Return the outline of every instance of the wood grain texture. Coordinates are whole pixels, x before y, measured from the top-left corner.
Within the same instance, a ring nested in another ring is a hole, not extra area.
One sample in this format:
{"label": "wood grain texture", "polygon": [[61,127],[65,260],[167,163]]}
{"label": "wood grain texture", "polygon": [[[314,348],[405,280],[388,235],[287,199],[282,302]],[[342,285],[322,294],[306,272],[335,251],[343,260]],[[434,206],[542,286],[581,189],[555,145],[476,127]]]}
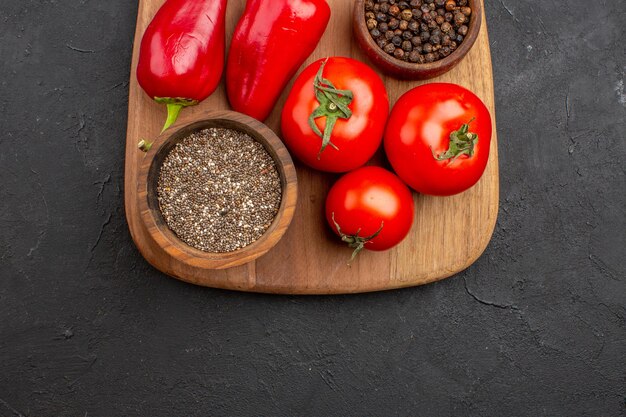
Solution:
{"label": "wood grain texture", "polygon": [[[125,174],[125,204],[128,223],[133,238],[143,256],[155,267],[179,279],[199,285],[247,291],[295,294],[332,294],[376,291],[424,284],[448,277],[468,267],[481,255],[490,240],[497,218],[499,192],[497,143],[495,121],[489,162],[482,178],[473,188],[459,195],[445,198],[415,195],[415,222],[409,237],[397,247],[387,252],[364,252],[350,268],[346,263],[352,252],[332,235],[323,218],[323,209],[326,192],[337,176],[313,171],[296,163],[298,179],[298,203],[292,224],[282,240],[264,256],[245,265],[222,270],[206,270],[198,274],[188,274],[174,258],[159,255],[164,251],[154,242],[147,238],[148,229],[141,216],[137,188],[139,169],[145,157],[135,146],[141,137],[157,137],[165,115],[165,109],[151,100],[140,88],[135,77],[140,39],[147,25],[164,0],[140,0],[130,82]],[[483,25],[473,48],[458,66],[432,81],[455,82],[475,92],[495,116],[492,71],[487,28],[483,17]],[[352,36],[352,0],[328,0],[332,10],[331,20],[320,44],[304,65],[326,56],[350,56],[368,63]],[[198,106],[182,110],[181,123],[213,110],[228,109],[223,83],[214,94]],[[424,82],[407,82],[383,76],[392,105],[405,91]],[[227,36],[229,40],[246,0],[229,0],[227,12]],[[278,133],[280,112],[291,83],[281,97],[266,124]],[[385,161],[379,153],[374,161]]]}

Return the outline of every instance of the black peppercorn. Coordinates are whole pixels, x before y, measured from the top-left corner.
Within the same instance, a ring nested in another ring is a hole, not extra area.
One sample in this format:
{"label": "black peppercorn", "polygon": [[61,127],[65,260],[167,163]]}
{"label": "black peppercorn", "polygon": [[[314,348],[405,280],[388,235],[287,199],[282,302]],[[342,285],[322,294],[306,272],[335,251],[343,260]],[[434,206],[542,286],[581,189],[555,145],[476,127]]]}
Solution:
{"label": "black peppercorn", "polygon": [[466,17],[463,13],[459,12],[456,12],[454,15],[454,21],[456,26],[459,26],[465,23],[466,21]]}
{"label": "black peppercorn", "polygon": [[392,43],[388,43],[384,48],[384,51],[389,54],[393,54],[396,48],[395,47]]}
{"label": "black peppercorn", "polygon": [[375,42],[384,52],[400,60],[415,63],[432,62],[449,56],[465,38],[470,30],[468,26],[472,12],[467,0],[364,0],[365,18],[365,24]]}
{"label": "black peppercorn", "polygon": [[409,55],[409,61],[414,63],[418,63],[419,61],[420,54],[416,51],[412,51]]}

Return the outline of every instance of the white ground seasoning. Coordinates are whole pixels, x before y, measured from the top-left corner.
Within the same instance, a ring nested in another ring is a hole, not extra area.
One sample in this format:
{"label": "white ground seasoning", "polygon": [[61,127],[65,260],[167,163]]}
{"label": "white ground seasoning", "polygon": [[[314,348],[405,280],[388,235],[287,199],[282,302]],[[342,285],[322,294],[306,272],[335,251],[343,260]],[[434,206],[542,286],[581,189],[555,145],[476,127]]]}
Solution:
{"label": "white ground seasoning", "polygon": [[262,145],[243,132],[230,129],[210,128],[195,133],[183,139],[167,155],[160,170],[157,190],[160,209],[169,228],[185,243],[203,251],[217,253],[229,252],[245,247],[260,238],[269,227],[278,212],[282,196],[281,181],[274,161]]}

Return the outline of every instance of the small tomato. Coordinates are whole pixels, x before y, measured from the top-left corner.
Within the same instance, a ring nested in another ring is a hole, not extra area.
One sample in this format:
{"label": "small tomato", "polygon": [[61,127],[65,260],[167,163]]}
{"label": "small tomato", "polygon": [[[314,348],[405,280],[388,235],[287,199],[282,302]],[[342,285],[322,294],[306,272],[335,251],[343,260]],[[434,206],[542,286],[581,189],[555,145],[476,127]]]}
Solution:
{"label": "small tomato", "polygon": [[366,166],[351,172],[342,177],[333,185],[328,194],[326,201],[325,212],[328,223],[335,233],[354,250],[352,260],[363,249],[378,251],[387,250],[401,242],[408,234],[412,226],[414,215],[414,205],[412,193],[406,185],[394,174],[382,168],[373,166]]}

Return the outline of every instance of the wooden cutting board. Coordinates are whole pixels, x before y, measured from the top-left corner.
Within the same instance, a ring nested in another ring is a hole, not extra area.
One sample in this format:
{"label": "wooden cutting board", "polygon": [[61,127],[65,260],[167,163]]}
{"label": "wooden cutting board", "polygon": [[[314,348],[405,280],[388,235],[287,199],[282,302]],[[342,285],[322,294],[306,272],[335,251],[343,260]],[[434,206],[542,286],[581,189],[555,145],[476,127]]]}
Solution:
{"label": "wooden cutting board", "polygon": [[[489,162],[482,178],[476,186],[462,194],[446,198],[415,195],[416,212],[414,226],[408,238],[396,248],[386,252],[362,252],[352,266],[346,265],[351,253],[331,232],[323,218],[323,207],[327,191],[337,176],[313,171],[298,164],[299,196],[294,220],[284,238],[266,255],[246,265],[225,270],[191,270],[184,268],[146,238],[147,231],[139,216],[137,200],[137,173],[144,154],[137,149],[139,138],[156,137],[165,118],[165,107],[155,103],[141,90],[135,75],[141,38],[146,27],[164,0],[140,0],[130,81],[125,173],[125,202],[127,219],[132,236],[141,253],[154,267],[178,279],[199,285],[245,291],[292,294],[333,294],[367,292],[419,285],[443,279],[461,271],[471,265],[482,253],[490,240],[497,219],[499,192],[497,143],[495,121]],[[492,70],[486,22],[483,16],[481,33],[467,57],[452,71],[432,81],[454,82],[475,91],[495,116]],[[328,0],[332,13],[331,21],[319,45],[301,69],[315,60],[327,56],[350,56],[364,62],[368,62],[353,40],[351,26],[352,0]],[[228,108],[223,81],[217,91],[198,106],[182,110],[181,119],[211,110]],[[425,82],[407,82],[383,76],[392,105],[407,90]],[[229,0],[227,12],[227,46],[236,23],[244,8],[245,0]],[[278,134],[280,112],[291,83],[282,95],[266,124]],[[378,155],[376,161],[384,161],[384,156]]]}

